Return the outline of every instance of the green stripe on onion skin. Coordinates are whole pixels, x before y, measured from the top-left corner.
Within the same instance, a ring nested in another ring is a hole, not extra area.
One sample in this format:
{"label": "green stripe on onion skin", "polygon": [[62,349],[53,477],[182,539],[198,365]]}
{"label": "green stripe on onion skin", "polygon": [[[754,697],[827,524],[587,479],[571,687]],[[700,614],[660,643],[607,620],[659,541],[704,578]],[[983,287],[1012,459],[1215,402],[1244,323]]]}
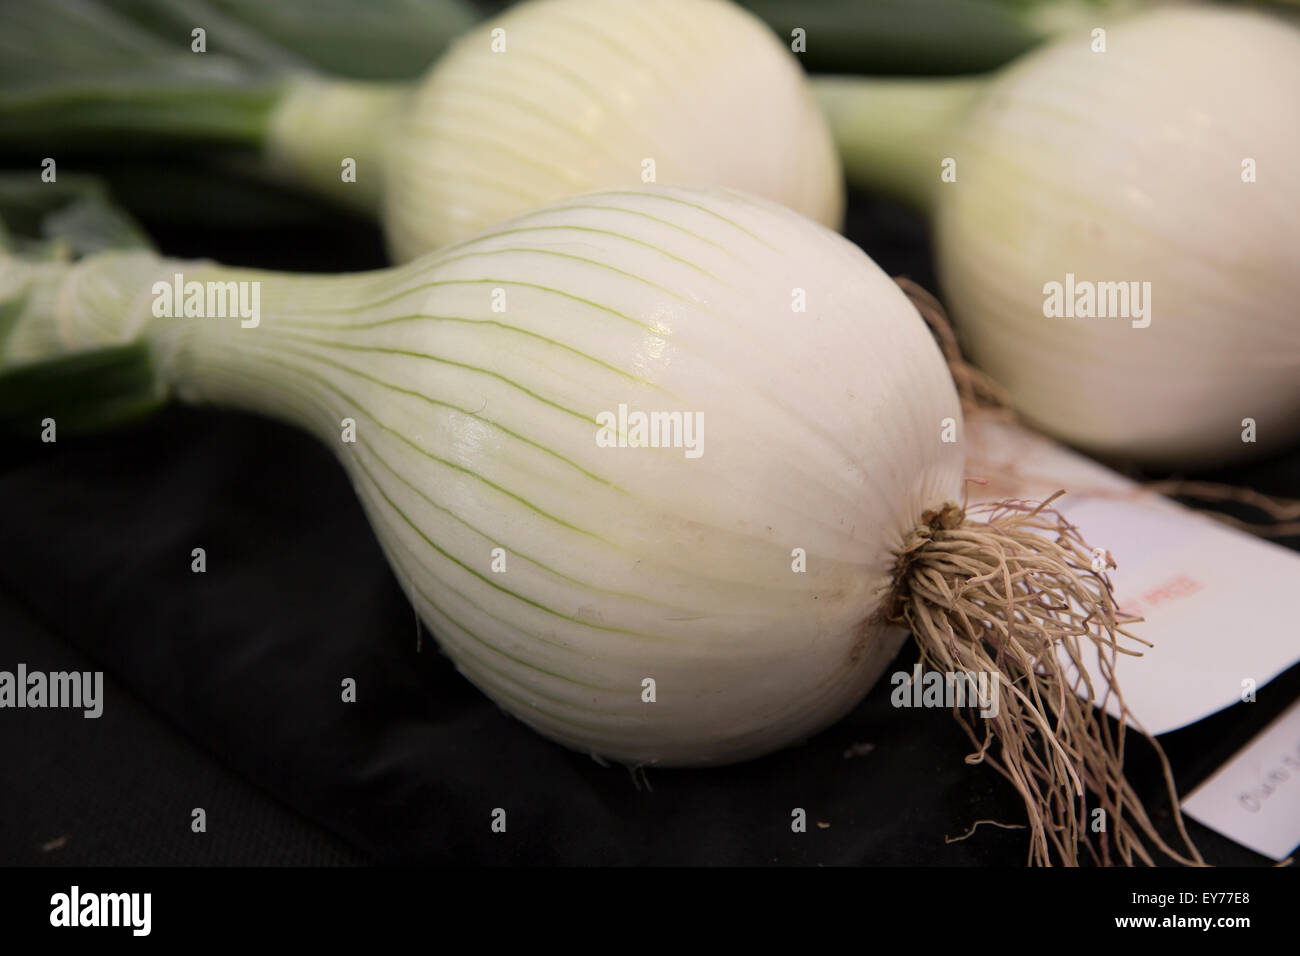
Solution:
{"label": "green stripe on onion skin", "polygon": [[[1077,862],[1090,837],[1076,828],[1084,782],[1103,781],[1095,798],[1120,823],[1102,838],[1116,859],[1145,858],[1130,823],[1138,799],[1119,774],[1118,746],[1068,684],[1049,634],[1071,648],[1091,640],[1108,649],[1121,630],[1105,578],[1088,574],[1088,552],[1063,550],[1065,529],[1046,513],[981,524],[961,509],[963,445],[943,435],[961,426],[960,399],[937,345],[901,288],[845,238],[777,204],[727,190],[646,187],[578,197],[542,208],[449,250],[386,271],[336,277],[294,276],[163,259],[150,253],[102,253],[49,270],[0,256],[0,287],[27,289],[32,303],[15,326],[31,359],[131,344],[147,346],[160,388],[185,400],[262,412],[308,429],[338,453],[405,592],[461,671],[508,711],[561,744],[631,764],[694,765],[734,762],[766,753],[819,731],[854,706],[881,675],[911,627],[932,663],[984,667],[1032,693],[1009,692],[994,734],[1008,745],[999,751],[1030,808],[1032,859]],[[173,285],[178,272],[186,282],[259,283],[260,319],[155,316],[154,284]],[[701,455],[682,447],[602,447],[597,418],[623,405],[640,412],[679,412],[703,420]],[[644,679],[655,680],[656,700],[643,700]],[[355,441],[344,441],[343,419],[355,422]],[[493,549],[504,549],[505,571],[493,567]]]}
{"label": "green stripe on onion skin", "polygon": [[[985,80],[880,82],[838,78],[816,83],[853,183],[893,194],[926,210],[933,219],[937,265],[948,304],[971,359],[1007,389],[1018,413],[1047,432],[1094,453],[1163,466],[1198,466],[1276,449],[1300,436],[1300,133],[1293,117],[1300,94],[1300,31],[1281,21],[1250,12],[1172,8],[1106,26],[1106,53],[1093,52],[1088,31],[1055,41]],[[1067,274],[1093,282],[1151,282],[1151,325],[1137,328],[1127,319],[1045,317],[1045,283],[1065,283]],[[941,162],[955,159],[956,182],[940,182]],[[1243,419],[1255,420],[1257,443],[1242,442]],[[1255,160],[1258,181],[1243,183],[1243,160]]]}

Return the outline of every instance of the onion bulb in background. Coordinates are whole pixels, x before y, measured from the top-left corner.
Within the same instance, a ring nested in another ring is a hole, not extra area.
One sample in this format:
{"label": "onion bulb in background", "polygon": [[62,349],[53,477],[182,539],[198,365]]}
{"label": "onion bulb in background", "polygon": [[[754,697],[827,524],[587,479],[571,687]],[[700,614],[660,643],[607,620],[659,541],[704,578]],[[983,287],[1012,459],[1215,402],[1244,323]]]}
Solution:
{"label": "onion bulb in background", "polygon": [[[725,186],[764,196],[834,228],[841,222],[844,198],[840,165],[826,125],[795,55],[755,16],[725,0],[532,0],[512,7],[462,36],[419,80],[378,82],[333,78],[302,68],[251,67],[226,53],[234,44],[222,29],[211,28],[211,55],[194,56],[185,31],[155,38],[112,8],[91,2],[81,17],[64,17],[53,26],[20,10],[0,12],[0,53],[26,42],[41,49],[32,66],[41,83],[0,84],[0,147],[25,148],[46,157],[55,147],[104,152],[115,145],[134,157],[150,146],[183,151],[191,162],[234,164],[241,175],[270,177],[382,218],[392,255],[402,262],[546,202],[601,189],[672,183]],[[177,203],[204,202],[205,192],[190,185]],[[87,31],[91,11],[102,30]]]}
{"label": "onion bulb in background", "polygon": [[[461,671],[509,712],[566,746],[632,764],[715,765],[762,755],[823,729],[862,699],[912,630],[928,670],[982,674],[994,689],[983,717],[962,712],[978,748],[1014,780],[1028,808],[1031,860],[1149,860],[1138,831],[1183,862],[1155,833],[1122,772],[1123,733],[1104,728],[1077,676],[1090,644],[1113,666],[1124,630],[1106,578],[1077,532],[1049,507],[1006,501],[983,515],[963,509],[961,405],[948,369],[924,322],[895,282],[846,239],[777,204],[723,190],[644,187],[573,198],[529,213],[457,246],[386,271],[336,277],[292,276],[161,258],[149,252],[92,254],[75,265],[0,257],[0,284],[18,304],[6,351],[27,361],[0,378],[0,419],[47,366],[120,347],[145,352],[160,393],[270,414],[311,431],[339,454],[405,592]],[[255,290],[259,307],[177,318],[180,299]],[[1113,824],[1098,836],[1079,826],[1086,806],[1103,809]]]}
{"label": "onion bulb in background", "polygon": [[[826,125],[795,57],[755,18],[724,0],[548,0],[521,4],[464,36],[420,84],[389,149],[382,215],[392,254],[402,262],[541,204],[575,194],[649,182],[726,186],[766,197],[838,229],[844,204],[841,170]],[[285,103],[286,133],[273,122],[270,148],[295,156],[294,99]],[[305,162],[322,161],[314,152]]]}
{"label": "onion bulb in background", "polygon": [[[1080,32],[1027,55],[988,79],[952,81],[821,80],[819,88],[853,183],[892,192],[924,207],[932,216],[936,259],[945,299],[972,360],[1003,385],[1021,416],[1059,438],[1096,454],[1168,467],[1209,465],[1283,447],[1300,435],[1300,128],[1300,31],[1285,23],[1256,13],[1193,8],[1163,10],[1111,24],[1103,18],[1105,52],[1096,36]],[[1045,316],[1053,282],[1086,308],[1087,283],[1111,309],[1109,282],[1139,293],[1125,314],[1102,317]]]}

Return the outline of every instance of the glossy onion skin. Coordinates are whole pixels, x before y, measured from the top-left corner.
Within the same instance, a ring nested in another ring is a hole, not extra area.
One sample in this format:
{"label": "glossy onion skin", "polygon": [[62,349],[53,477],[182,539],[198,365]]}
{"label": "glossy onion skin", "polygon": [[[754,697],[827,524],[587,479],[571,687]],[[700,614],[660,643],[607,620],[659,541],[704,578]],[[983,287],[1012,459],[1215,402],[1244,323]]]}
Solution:
{"label": "glossy onion skin", "polygon": [[[474,240],[395,269],[344,277],[293,277],[158,259],[150,255],[90,257],[59,293],[65,341],[84,346],[148,335],[162,377],[183,399],[256,410],[306,427],[340,455],[405,592],[458,669],[506,710],[569,747],[619,761],[676,765],[724,763],[764,754],[824,728],[858,702],[898,650],[904,634],[878,618],[897,550],[925,511],[960,498],[962,469],[961,416],[952,378],[923,321],[891,278],[848,240],[776,204],[720,190],[644,187],[571,199],[497,226]],[[217,319],[148,319],[149,284],[179,271],[197,281],[260,280],[263,318],[256,329]],[[680,447],[599,447],[597,417],[622,405],[633,411],[701,414],[704,428],[699,458]],[[341,440],[345,419],[355,425],[355,442]],[[134,315],[114,330],[104,315]]]}
{"label": "glossy onion skin", "polygon": [[[719,193],[669,189],[580,198],[526,216],[430,261],[420,282],[490,277],[504,282],[431,287],[420,311],[501,320],[570,346],[588,358],[503,331],[395,329],[392,343],[490,369],[534,394],[474,374],[418,362],[374,369],[374,377],[425,393],[441,392],[562,456],[563,462],[470,416],[435,414],[376,385],[367,402],[423,423],[420,439],[475,475],[528,500],[526,505],[465,474],[435,468],[399,440],[382,439],[382,454],[407,473],[410,489],[385,480],[392,503],[358,482],[376,528],[417,607],[461,670],[507,710],[568,746],[630,763],[699,764],[740,760],[776,749],[832,722],[858,701],[899,648],[902,633],[875,620],[897,548],[925,510],[960,496],[960,446],[942,441],[943,419],[961,419],[952,379],[922,321],[891,279],[847,240],[778,206]],[[597,448],[591,418],[624,402],[631,409],[698,411],[704,419],[704,454],[689,460],[682,449]],[[452,565],[394,515],[394,502],[466,567]],[[500,287],[509,296],[505,315],[491,313],[487,291]],[[510,556],[505,575],[489,570],[494,545]],[[807,572],[792,572],[794,548],[805,549]],[[807,312],[792,309],[796,287],[808,295]],[[655,703],[642,699],[647,677],[655,681]],[[560,415],[546,400],[579,413]],[[409,302],[384,307],[400,315]],[[384,468],[362,460],[377,478]]]}
{"label": "glossy onion skin", "polygon": [[[1031,55],[993,82],[953,143],[958,182],[940,185],[935,201],[937,258],[944,290],[971,358],[1008,389],[1018,412],[1050,433],[1094,453],[1165,466],[1203,466],[1277,448],[1300,434],[1300,123],[1300,32],[1255,14],[1214,10],[1173,10],[1146,15],[1108,30],[1106,53],[1092,53],[1088,37],[1076,37]],[[1080,280],[1151,283],[1151,325],[1138,329],[1126,318],[1048,318],[1043,313],[1045,283],[1065,281],[1068,272]],[[1242,442],[1243,418],[1257,422],[1257,443]],[[1243,159],[1256,162],[1257,182],[1242,182]]]}
{"label": "glossy onion skin", "polygon": [[[643,185],[647,159],[654,161],[654,182],[734,188],[770,198],[835,229],[841,224],[844,202],[840,164],[827,128],[796,58],[755,16],[720,0],[537,0],[517,6],[465,36],[437,63],[416,94],[388,157],[383,217],[393,258],[404,262],[549,201],[596,190]],[[506,47],[494,53],[494,39]]]}

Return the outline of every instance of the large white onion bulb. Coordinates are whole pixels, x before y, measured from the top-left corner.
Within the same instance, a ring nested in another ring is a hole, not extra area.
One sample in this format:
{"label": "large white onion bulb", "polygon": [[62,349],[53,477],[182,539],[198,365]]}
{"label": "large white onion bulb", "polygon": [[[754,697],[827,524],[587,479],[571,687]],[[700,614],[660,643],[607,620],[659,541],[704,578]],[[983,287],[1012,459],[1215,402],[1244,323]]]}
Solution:
{"label": "large white onion bulb", "polygon": [[[951,375],[923,321],[891,278],[848,240],[778,205],[720,191],[645,187],[572,199],[532,212],[457,247],[393,270],[359,276],[296,278],[137,255],[94,257],[73,268],[57,295],[61,336],[72,349],[141,338],[151,341],[162,379],[185,399],[251,408],[302,424],[339,452],[407,594],[459,669],[508,711],[569,747],[632,763],[695,764],[730,762],[766,753],[828,725],[859,701],[900,647],[905,631],[884,621],[882,602],[894,586],[896,553],[927,512],[959,498],[963,452],[943,434],[961,423]],[[179,272],[192,281],[260,281],[262,319],[254,329],[232,320],[151,318],[149,289]],[[600,447],[596,422],[622,404],[632,412],[683,412],[703,419],[698,458],[682,447]],[[356,421],[356,444],[340,441],[342,420]]]}
{"label": "large white onion bulb", "polygon": [[[1159,12],[1109,30],[1106,53],[1094,53],[1084,39],[1055,43],[1006,72],[985,92],[953,147],[959,181],[938,191],[935,222],[937,257],[944,289],[972,358],[1009,390],[1019,411],[1054,434],[1093,452],[1164,464],[1209,464],[1280,446],[1300,433],[1300,51],[1300,33],[1252,13],[1201,10]],[[1149,321],[1135,317],[1051,318],[1043,316],[1045,283],[1066,281],[1067,273],[1081,281],[1150,283]],[[1242,441],[1246,418],[1256,422],[1257,445]]]}
{"label": "large white onion bulb", "polygon": [[501,220],[556,199],[602,189],[639,186],[647,182],[726,186],[769,198],[837,229],[844,205],[841,170],[829,132],[794,56],[756,17],[724,0],[537,0],[514,7],[466,35],[442,57],[402,111],[389,145],[382,208],[390,249],[399,262],[465,238]]}
{"label": "large white onion bulb", "polygon": [[[1124,20],[1098,16],[1104,34],[1074,32],[1016,62],[985,81],[889,81],[834,78],[818,84],[852,181],[899,194],[931,212],[941,289],[971,358],[1007,389],[1017,411],[1033,424],[1092,453],[1166,466],[1208,465],[1282,447],[1300,436],[1300,128],[1300,31],[1283,21],[1246,11],[1175,7]],[[1096,292],[1093,317],[1052,314],[1053,283],[1078,306]]]}

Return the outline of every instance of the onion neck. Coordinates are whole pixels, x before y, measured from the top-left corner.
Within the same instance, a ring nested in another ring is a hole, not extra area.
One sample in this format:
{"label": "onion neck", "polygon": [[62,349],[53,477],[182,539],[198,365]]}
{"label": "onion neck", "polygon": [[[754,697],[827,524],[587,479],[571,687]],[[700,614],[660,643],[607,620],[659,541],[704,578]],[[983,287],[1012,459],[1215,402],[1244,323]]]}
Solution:
{"label": "onion neck", "polygon": [[[342,205],[375,216],[379,214],[388,157],[399,121],[409,106],[414,88],[406,84],[332,80],[309,77],[293,81],[268,119],[263,155],[270,172],[278,179],[324,196]],[[355,182],[350,172],[345,180],[345,164],[348,159],[354,163]]]}
{"label": "onion neck", "polygon": [[814,89],[829,122],[851,186],[889,195],[927,213],[931,210],[944,159],[954,154],[953,134],[988,81],[984,78],[903,80],[827,77],[813,80]]}
{"label": "onion neck", "polygon": [[[149,252],[96,254],[57,272],[40,273],[39,309],[33,309],[31,322],[43,326],[24,337],[31,345],[26,361],[57,359],[81,352],[139,343],[148,346],[158,393],[174,395],[186,402],[242,409],[286,421],[327,440],[338,438],[340,399],[324,383],[337,372],[328,345],[352,324],[366,319],[373,305],[410,277],[406,267],[348,275],[295,275],[226,267],[211,262],[165,259]],[[187,314],[186,303],[195,292],[202,297],[201,314]]]}
{"label": "onion neck", "polygon": [[63,260],[32,260],[0,252],[0,373],[9,367],[57,355],[63,351],[55,324],[48,321],[59,291],[72,266]]}

